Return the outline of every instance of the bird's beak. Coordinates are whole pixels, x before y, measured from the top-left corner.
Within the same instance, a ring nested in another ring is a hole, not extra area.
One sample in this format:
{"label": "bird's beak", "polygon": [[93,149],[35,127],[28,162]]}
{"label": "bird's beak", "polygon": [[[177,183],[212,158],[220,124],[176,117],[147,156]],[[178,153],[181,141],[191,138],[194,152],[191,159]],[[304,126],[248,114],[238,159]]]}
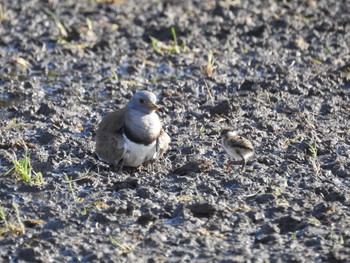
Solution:
{"label": "bird's beak", "polygon": [[161,108],[157,105],[152,103],[149,103],[150,109],[155,110],[156,111],[160,109]]}

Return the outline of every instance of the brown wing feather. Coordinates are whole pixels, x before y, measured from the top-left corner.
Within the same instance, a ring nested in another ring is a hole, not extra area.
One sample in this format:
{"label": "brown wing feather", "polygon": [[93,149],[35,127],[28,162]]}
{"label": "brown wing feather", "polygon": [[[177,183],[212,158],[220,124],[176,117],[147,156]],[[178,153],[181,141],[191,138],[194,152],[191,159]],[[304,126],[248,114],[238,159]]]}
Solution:
{"label": "brown wing feather", "polygon": [[122,133],[123,133],[124,119],[126,109],[122,107],[122,109],[112,112],[106,115],[101,122],[98,127],[96,134],[96,142],[95,149],[96,153],[100,159],[108,163],[117,165],[122,158],[123,158],[125,153],[124,148],[124,139]]}
{"label": "brown wing feather", "polygon": [[126,109],[127,108],[123,108],[116,111],[110,113],[105,116],[99,125],[97,133],[100,131],[111,132],[115,132],[119,131],[123,128],[124,124],[124,120]]}
{"label": "brown wing feather", "polygon": [[254,148],[251,142],[248,140],[239,136],[237,136],[233,138],[229,138],[226,140],[226,144],[230,147],[236,147],[245,148],[250,150],[254,150]]}

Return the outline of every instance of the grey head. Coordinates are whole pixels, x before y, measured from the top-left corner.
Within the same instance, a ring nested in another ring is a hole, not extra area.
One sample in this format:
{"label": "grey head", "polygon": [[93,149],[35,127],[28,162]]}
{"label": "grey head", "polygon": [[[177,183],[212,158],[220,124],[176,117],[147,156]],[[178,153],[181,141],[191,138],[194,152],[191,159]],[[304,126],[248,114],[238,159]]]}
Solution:
{"label": "grey head", "polygon": [[156,105],[157,100],[155,94],[151,92],[147,91],[139,91],[130,99],[127,105],[129,108],[140,111],[141,112],[147,114],[151,113],[159,109],[160,107]]}

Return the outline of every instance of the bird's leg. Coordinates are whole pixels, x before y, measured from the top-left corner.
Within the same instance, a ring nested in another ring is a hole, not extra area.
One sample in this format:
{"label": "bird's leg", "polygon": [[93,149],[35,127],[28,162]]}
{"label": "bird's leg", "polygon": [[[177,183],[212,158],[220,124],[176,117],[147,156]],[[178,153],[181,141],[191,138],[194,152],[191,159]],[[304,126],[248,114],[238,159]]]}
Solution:
{"label": "bird's leg", "polygon": [[159,136],[156,141],[156,149],[157,157],[156,157],[158,160],[159,156],[159,146],[160,148]]}
{"label": "bird's leg", "polygon": [[124,155],[121,160],[120,160],[118,164],[119,164],[119,172],[122,172],[124,164],[126,159],[129,158],[129,151],[126,151]]}
{"label": "bird's leg", "polygon": [[110,166],[111,170],[115,173],[119,173],[122,172],[123,164],[117,163],[111,163]]}
{"label": "bird's leg", "polygon": [[127,157],[128,153],[126,153],[123,158],[119,161],[119,172],[122,172],[126,157]]}
{"label": "bird's leg", "polygon": [[149,161],[147,168],[147,172],[153,174],[154,172],[154,167],[155,161],[151,160],[152,161]]}
{"label": "bird's leg", "polygon": [[120,163],[119,165],[119,169],[118,172],[122,172],[124,164],[124,160],[126,159],[123,158]]}
{"label": "bird's leg", "polygon": [[245,170],[246,162],[244,158],[242,161],[241,173],[243,173]]}
{"label": "bird's leg", "polygon": [[226,166],[226,171],[229,171],[231,167],[231,163],[232,165],[231,161],[228,161],[227,165]]}
{"label": "bird's leg", "polygon": [[244,157],[239,153],[240,157],[242,158],[242,162],[241,173],[243,173],[245,169],[246,163],[246,161]]}

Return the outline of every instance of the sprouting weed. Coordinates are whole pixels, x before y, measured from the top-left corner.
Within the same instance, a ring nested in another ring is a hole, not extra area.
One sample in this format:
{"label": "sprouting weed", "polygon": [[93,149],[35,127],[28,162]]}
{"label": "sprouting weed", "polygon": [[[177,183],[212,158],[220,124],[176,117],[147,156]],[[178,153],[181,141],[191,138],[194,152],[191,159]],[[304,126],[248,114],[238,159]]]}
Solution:
{"label": "sprouting weed", "polygon": [[[178,44],[176,32],[174,27],[172,27],[171,30],[171,32],[173,39],[174,44],[166,44],[151,36],[150,37],[151,42],[153,50],[157,53],[163,56],[164,52],[168,52],[170,54],[177,55],[181,53],[181,50],[179,45]],[[188,48],[186,45],[184,47]]]}
{"label": "sprouting weed", "polygon": [[68,31],[61,21],[59,20],[58,16],[54,13],[47,9],[45,9],[45,12],[50,16],[51,16],[55,23],[55,24],[58,29],[60,33],[63,38],[67,38],[68,36]]}
{"label": "sprouting weed", "polygon": [[217,67],[216,64],[216,60],[214,58],[213,53],[211,50],[208,55],[206,67],[205,65],[205,74],[206,72],[207,76],[212,77],[214,73],[214,71]]}
{"label": "sprouting weed", "polygon": [[174,26],[173,28],[172,26],[171,31],[173,38],[174,42],[173,49],[170,50],[170,53],[175,54],[179,54],[181,53],[180,49],[178,45],[176,33]]}
{"label": "sprouting weed", "polygon": [[115,245],[118,247],[118,254],[123,254],[131,252],[133,250],[131,246],[123,244],[119,242],[111,236],[110,237],[110,241]]}
{"label": "sprouting weed", "polygon": [[76,195],[72,180],[70,180],[72,179],[67,176],[69,175],[65,175],[65,178],[68,183],[69,188],[72,194],[72,195],[74,202],[78,202],[79,200]]}
{"label": "sprouting weed", "polygon": [[25,233],[25,228],[22,221],[20,217],[18,206],[16,203],[13,203],[12,205],[15,211],[17,220],[17,224],[14,224],[10,223],[3,208],[3,207],[0,206],[0,220],[2,220],[3,221],[5,226],[4,227],[0,227],[0,237],[4,234],[8,233],[13,234],[21,234]]}
{"label": "sprouting weed", "polygon": [[23,158],[19,161],[14,151],[12,154],[8,153],[9,159],[10,157],[12,164],[13,162],[13,167],[8,171],[7,171],[5,175],[12,173],[17,179],[21,180],[26,183],[42,184],[43,180],[41,172],[35,173],[37,172],[33,171],[29,152],[28,147],[24,144],[25,153],[24,154]]}
{"label": "sprouting weed", "polygon": [[313,167],[315,173],[318,174],[320,173],[321,168],[317,158],[317,148],[314,146],[306,142],[307,146],[308,144],[309,150],[312,155],[309,159],[311,164]]}

